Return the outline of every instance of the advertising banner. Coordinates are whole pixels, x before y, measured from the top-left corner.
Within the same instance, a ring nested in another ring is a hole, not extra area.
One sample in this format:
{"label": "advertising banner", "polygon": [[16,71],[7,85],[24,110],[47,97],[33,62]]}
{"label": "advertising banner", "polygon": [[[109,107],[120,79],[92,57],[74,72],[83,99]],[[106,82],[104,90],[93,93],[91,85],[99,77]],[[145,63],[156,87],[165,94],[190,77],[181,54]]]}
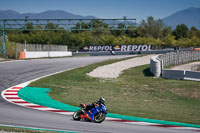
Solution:
{"label": "advertising banner", "polygon": [[85,46],[82,48],[84,52],[85,51],[111,51],[109,50],[118,51],[127,51],[125,52],[130,51],[150,51],[152,46],[150,45],[88,45],[90,46]]}

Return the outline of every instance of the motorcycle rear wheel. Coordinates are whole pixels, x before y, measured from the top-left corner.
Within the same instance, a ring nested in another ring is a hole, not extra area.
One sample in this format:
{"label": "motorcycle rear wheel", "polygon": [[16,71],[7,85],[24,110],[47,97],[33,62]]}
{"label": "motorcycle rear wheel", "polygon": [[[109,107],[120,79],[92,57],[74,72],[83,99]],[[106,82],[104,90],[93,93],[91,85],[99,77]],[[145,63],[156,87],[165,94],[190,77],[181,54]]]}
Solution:
{"label": "motorcycle rear wheel", "polygon": [[74,112],[73,117],[73,119],[77,121],[81,120],[80,114],[83,112],[81,110],[77,110],[79,111]]}
{"label": "motorcycle rear wheel", "polygon": [[94,122],[96,123],[100,123],[104,121],[106,117],[107,116],[103,113],[102,112],[98,113],[98,114],[94,116]]}

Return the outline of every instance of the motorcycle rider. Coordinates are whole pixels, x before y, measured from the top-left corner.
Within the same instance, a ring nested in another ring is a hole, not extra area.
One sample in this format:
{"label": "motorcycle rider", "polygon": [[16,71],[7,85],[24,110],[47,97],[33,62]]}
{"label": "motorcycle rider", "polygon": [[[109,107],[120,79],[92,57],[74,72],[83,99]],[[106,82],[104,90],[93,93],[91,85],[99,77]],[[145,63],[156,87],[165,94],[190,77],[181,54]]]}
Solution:
{"label": "motorcycle rider", "polygon": [[106,99],[104,97],[100,97],[98,101],[94,102],[93,103],[88,105],[84,104],[80,104],[81,107],[83,107],[83,111],[82,109],[84,115],[87,111],[88,111],[96,106],[101,106],[101,104],[105,105],[105,103]]}

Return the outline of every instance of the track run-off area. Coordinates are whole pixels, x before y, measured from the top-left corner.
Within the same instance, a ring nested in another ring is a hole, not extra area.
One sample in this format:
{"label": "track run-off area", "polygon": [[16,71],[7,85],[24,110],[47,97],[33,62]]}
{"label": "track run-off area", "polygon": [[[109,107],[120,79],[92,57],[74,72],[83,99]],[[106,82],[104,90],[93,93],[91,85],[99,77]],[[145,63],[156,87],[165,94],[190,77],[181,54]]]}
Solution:
{"label": "track run-off area", "polygon": [[[120,132],[129,133],[140,133],[144,132],[153,133],[184,133],[195,132],[198,130],[189,130],[187,129],[177,130],[174,128],[165,128],[157,126],[147,126],[144,124],[137,125],[132,123],[132,124],[127,121],[116,122],[111,120],[111,119],[99,124],[88,122],[82,122],[73,121],[72,117],[70,112],[66,112],[54,113],[55,112],[60,112],[55,109],[49,108],[53,111],[43,111],[45,107],[39,107],[39,105],[30,105],[27,102],[27,107],[21,106],[16,105],[6,101],[2,96],[0,99],[0,125],[5,125],[17,127],[23,127],[39,129],[55,130],[60,131],[83,132],[97,132],[106,133],[111,132],[122,133]],[[92,57],[74,57],[51,59],[41,59],[20,61],[4,62],[0,62],[0,91],[2,92],[6,90],[7,95],[12,95],[10,99],[16,96],[17,91],[22,88],[17,85],[34,79],[54,73],[69,70],[105,60],[122,58],[128,56],[94,56]],[[15,102],[19,103],[26,102],[19,99],[17,101],[15,98]],[[36,107],[40,108],[40,110],[36,110],[30,107]],[[26,108],[29,106],[30,108]]]}

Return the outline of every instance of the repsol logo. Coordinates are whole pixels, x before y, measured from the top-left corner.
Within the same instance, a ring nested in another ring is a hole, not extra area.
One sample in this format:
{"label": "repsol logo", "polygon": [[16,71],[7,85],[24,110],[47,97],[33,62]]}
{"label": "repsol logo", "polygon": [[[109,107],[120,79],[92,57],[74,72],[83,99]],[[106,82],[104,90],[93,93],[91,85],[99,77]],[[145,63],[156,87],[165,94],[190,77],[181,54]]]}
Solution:
{"label": "repsol logo", "polygon": [[105,45],[103,46],[99,45],[95,46],[97,45],[93,46],[94,45],[90,46],[84,46],[83,49],[85,51],[111,51],[109,50],[118,51],[147,51],[151,50],[151,47],[153,46],[149,45]]}
{"label": "repsol logo", "polygon": [[151,50],[151,45],[121,45],[121,51],[147,51]]}

